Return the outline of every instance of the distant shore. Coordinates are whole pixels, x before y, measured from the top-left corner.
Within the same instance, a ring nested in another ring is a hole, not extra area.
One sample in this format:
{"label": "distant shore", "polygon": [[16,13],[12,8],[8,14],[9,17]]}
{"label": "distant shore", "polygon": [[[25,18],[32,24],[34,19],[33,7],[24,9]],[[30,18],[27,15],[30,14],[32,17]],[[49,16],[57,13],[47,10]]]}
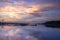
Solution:
{"label": "distant shore", "polygon": [[41,25],[41,24],[46,26],[47,27],[51,27],[55,28],[53,27],[60,28],[60,21],[47,21],[49,22],[41,23],[37,23],[33,24],[27,23],[17,23],[5,22],[0,22],[0,25],[9,25],[20,26],[36,26]]}
{"label": "distant shore", "polygon": [[9,25],[20,26],[25,26],[29,24],[23,23],[17,23],[5,22],[0,22],[0,25]]}
{"label": "distant shore", "polygon": [[60,28],[60,21],[47,21],[49,22],[45,22],[44,25],[48,27],[52,27],[55,28],[53,27]]}

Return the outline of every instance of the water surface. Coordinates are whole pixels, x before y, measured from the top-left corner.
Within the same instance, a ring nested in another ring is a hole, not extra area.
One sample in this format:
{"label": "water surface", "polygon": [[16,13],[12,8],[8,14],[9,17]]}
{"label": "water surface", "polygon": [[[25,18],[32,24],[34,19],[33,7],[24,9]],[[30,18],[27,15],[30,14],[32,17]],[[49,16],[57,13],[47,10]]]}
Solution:
{"label": "water surface", "polygon": [[12,26],[4,25],[6,26],[3,25],[1,26],[0,27],[0,40],[60,40],[60,28],[48,28],[43,25],[33,26],[14,26],[10,25]]}

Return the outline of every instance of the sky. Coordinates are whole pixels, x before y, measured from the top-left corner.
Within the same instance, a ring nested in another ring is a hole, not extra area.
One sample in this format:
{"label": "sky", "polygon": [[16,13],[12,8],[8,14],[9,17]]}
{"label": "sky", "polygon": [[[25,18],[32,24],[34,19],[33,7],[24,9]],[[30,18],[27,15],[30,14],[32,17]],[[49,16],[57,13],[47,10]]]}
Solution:
{"label": "sky", "polygon": [[42,22],[51,21],[60,20],[60,0],[0,0],[0,21],[7,22]]}

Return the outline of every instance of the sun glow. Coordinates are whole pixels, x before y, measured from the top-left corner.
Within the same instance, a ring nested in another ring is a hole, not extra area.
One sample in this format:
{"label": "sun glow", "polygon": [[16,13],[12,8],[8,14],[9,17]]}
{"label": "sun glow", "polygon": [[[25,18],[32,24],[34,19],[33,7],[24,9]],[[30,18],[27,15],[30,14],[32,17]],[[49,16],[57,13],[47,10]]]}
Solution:
{"label": "sun glow", "polygon": [[17,20],[24,19],[27,15],[28,17],[31,13],[35,13],[34,12],[39,10],[39,5],[33,5],[30,7],[18,6],[13,6],[7,5],[9,6],[4,6],[0,8],[0,12],[1,16],[3,16],[2,20],[3,19],[5,21],[12,21],[9,19],[14,19],[16,21],[15,19],[19,19]]}
{"label": "sun glow", "polygon": [[21,13],[25,14],[29,14],[34,12],[38,10],[39,10],[39,4],[38,6],[36,5],[32,5],[31,7],[27,7],[19,6],[20,7],[14,6],[5,6],[1,8],[0,7],[0,12],[13,16],[18,13],[20,14]]}
{"label": "sun glow", "polygon": [[3,29],[8,30],[15,27],[11,26],[4,26]]}
{"label": "sun glow", "polygon": [[13,36],[17,34],[17,33],[22,31],[22,29],[17,28],[14,26],[3,26],[3,30],[8,31],[3,35],[8,36]]}

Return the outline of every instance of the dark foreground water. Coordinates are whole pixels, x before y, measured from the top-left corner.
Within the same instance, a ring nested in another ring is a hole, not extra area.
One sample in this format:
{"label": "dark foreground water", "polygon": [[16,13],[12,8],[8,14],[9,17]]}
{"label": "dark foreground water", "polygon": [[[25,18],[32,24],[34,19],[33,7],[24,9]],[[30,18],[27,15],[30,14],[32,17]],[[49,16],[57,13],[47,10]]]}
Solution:
{"label": "dark foreground water", "polygon": [[6,26],[1,25],[3,26],[0,26],[0,40],[60,40],[60,28],[48,28],[43,25],[33,26],[10,26],[4,25]]}

